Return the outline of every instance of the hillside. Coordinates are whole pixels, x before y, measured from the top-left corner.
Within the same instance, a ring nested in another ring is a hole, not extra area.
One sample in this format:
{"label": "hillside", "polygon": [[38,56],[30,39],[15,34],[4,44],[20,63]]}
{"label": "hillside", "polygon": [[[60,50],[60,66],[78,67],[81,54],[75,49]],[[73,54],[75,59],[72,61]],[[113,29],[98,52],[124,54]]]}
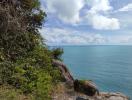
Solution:
{"label": "hillside", "polygon": [[28,100],[47,100],[52,99],[50,95],[52,91],[53,87],[62,78],[60,72],[57,68],[52,65],[52,59],[60,59],[60,57],[63,51],[60,49],[53,50],[49,50],[47,46],[44,43],[44,41],[40,34],[38,30],[40,29],[45,20],[46,14],[40,8],[40,2],[37,0],[1,0],[0,3],[0,96],[1,100],[26,100],[23,98],[28,98]]}

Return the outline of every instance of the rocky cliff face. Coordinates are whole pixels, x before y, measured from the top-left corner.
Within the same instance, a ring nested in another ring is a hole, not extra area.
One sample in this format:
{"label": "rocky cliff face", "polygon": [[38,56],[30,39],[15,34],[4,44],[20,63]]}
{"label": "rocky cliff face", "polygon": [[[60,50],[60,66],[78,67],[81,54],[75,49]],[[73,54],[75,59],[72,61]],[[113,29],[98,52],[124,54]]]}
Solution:
{"label": "rocky cliff face", "polygon": [[64,63],[58,60],[53,60],[53,65],[57,66],[60,70],[63,76],[66,80],[66,81],[69,85],[73,85],[74,81],[74,79],[70,73],[70,72]]}
{"label": "rocky cliff face", "polygon": [[73,78],[65,64],[60,61],[56,60],[53,60],[53,64],[59,68],[62,73],[62,74],[66,80],[66,82],[60,83],[56,88],[54,92],[52,97],[54,98],[51,100],[131,100],[128,97],[123,94],[119,93],[113,93],[103,92],[99,92],[99,91],[96,86],[92,81],[85,80],[81,81],[83,80],[74,80],[74,78]]}

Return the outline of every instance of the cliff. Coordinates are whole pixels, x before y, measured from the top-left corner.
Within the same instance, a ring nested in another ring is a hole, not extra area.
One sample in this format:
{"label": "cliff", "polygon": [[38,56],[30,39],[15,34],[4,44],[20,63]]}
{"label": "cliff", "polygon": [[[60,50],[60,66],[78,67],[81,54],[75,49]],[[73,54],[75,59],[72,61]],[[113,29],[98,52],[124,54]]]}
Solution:
{"label": "cliff", "polygon": [[59,68],[66,81],[67,82],[62,82],[59,84],[58,85],[52,95],[52,100],[130,100],[129,97],[128,97],[121,93],[114,93],[110,92],[112,93],[106,92],[100,92],[96,86],[92,81],[84,80],[75,80],[70,73],[66,65],[60,61],[58,60],[53,60],[53,64]]}

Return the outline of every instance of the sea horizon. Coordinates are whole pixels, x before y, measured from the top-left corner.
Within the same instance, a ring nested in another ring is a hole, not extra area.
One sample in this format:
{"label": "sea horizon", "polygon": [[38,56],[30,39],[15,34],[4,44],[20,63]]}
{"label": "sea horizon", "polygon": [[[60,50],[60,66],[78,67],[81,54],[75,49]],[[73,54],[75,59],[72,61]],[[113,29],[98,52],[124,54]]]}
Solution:
{"label": "sea horizon", "polygon": [[71,44],[72,45],[68,44],[62,45],[64,44],[56,45],[49,45],[47,44],[48,47],[55,47],[68,46],[132,46],[132,44],[93,44],[95,45],[91,44],[83,45],[79,44],[75,45],[74,43],[73,45]]}

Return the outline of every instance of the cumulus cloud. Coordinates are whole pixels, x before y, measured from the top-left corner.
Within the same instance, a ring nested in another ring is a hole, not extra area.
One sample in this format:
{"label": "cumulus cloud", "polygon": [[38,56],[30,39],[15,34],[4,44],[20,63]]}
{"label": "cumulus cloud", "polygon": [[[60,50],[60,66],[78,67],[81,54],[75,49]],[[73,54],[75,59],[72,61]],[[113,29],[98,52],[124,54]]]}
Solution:
{"label": "cumulus cloud", "polygon": [[84,5],[84,0],[46,0],[46,2],[47,8],[49,13],[55,14],[58,18],[64,22],[69,23],[75,24],[75,23],[79,22],[80,18],[79,16],[80,12],[80,11]]}
{"label": "cumulus cloud", "polygon": [[49,28],[44,28],[40,30],[41,35],[46,39],[46,43],[49,45],[92,45],[92,44],[96,45],[98,44],[103,45],[104,43],[104,45],[108,44],[106,45],[113,44],[111,45],[116,44],[132,44],[132,35],[127,34],[115,35],[114,36],[112,35],[106,36],[108,35],[104,35],[97,33],[87,33],[89,32],[83,33],[83,32],[81,33],[77,31],[69,29],[51,28],[53,29]]}
{"label": "cumulus cloud", "polygon": [[106,16],[103,14],[101,13],[107,13],[108,11],[113,9],[110,5],[109,0],[92,0],[90,4],[91,4],[91,8],[92,9],[88,10],[87,14],[84,18],[85,21],[87,18],[87,22],[91,25],[92,25],[94,29],[103,30],[113,30],[120,29],[120,23],[118,19],[116,18],[110,18]]}
{"label": "cumulus cloud", "polygon": [[90,7],[91,5],[91,11],[96,11],[94,12],[103,11],[107,11],[112,9],[112,7],[110,5],[109,0],[87,0],[86,4],[87,3]]}
{"label": "cumulus cloud", "polygon": [[119,9],[118,11],[132,11],[132,3],[129,4]]}
{"label": "cumulus cloud", "polygon": [[92,19],[93,27],[96,29],[103,30],[101,29],[107,30],[111,29],[112,30],[119,29],[120,27],[118,19],[114,18],[108,18],[104,16],[100,15],[96,15],[98,14],[94,15]]}
{"label": "cumulus cloud", "polygon": [[[71,25],[79,24],[85,22],[90,25],[93,26],[94,29],[105,30],[115,30],[120,28],[120,23],[118,19],[116,18],[110,18],[105,15],[106,13],[108,14],[110,10],[114,9],[111,7],[109,0],[46,0],[44,4],[48,12],[48,14],[51,14],[51,16],[55,16],[63,22],[66,23],[73,24]],[[86,7],[87,6],[88,6],[87,11],[86,10],[85,15],[87,12],[87,15],[85,17],[80,15],[82,14],[81,10]],[[40,0],[43,2],[45,1]],[[97,20],[97,24],[96,22]]]}
{"label": "cumulus cloud", "polygon": [[51,28],[46,28],[41,30],[40,31],[40,32],[45,39],[46,39],[48,45],[49,44],[57,44],[55,45],[59,44],[59,45],[63,44],[74,45],[79,45],[77,44],[81,45],[80,44],[84,45],[89,44],[102,44],[106,42],[108,40],[100,34],[85,33],[81,33],[76,31],[67,29],[68,30],[64,29],[55,28],[49,29]]}

